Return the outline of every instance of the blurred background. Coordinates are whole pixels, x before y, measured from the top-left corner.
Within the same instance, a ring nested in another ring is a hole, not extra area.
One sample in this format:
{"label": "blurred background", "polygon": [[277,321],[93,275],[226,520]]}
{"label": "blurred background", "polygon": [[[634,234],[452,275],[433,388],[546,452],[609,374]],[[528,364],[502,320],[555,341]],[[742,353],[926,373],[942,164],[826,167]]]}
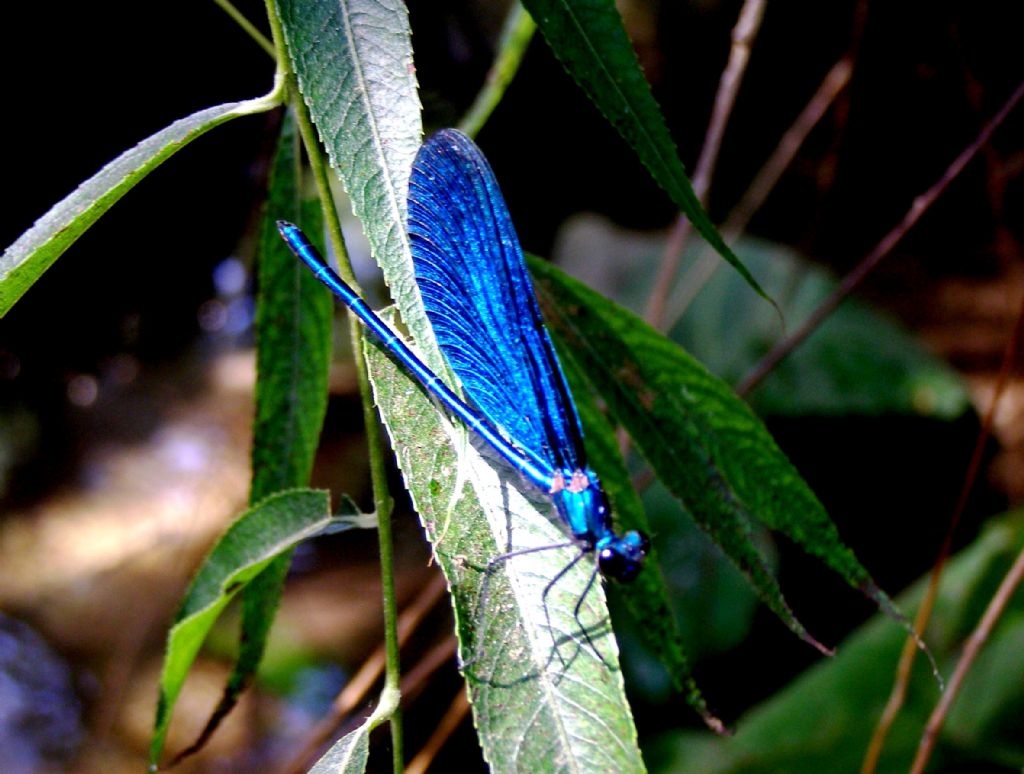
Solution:
{"label": "blurred background", "polygon": [[[164,637],[189,578],[211,543],[247,502],[252,391],[253,250],[268,161],[280,115],[234,120],[191,144],[125,196],[41,278],[0,324],[0,770],[139,771],[148,746]],[[884,589],[896,593],[929,569],[951,517],[1024,291],[1023,116],[1019,110],[861,288],[859,302],[750,397],[774,435],[828,508],[846,541]],[[852,78],[798,153],[735,249],[766,287],[802,310],[863,257],[963,150],[1024,77],[1018,41],[1022,13],[1015,4],[866,3],[776,3],[767,10],[723,145],[708,202],[713,221],[723,221],[834,63],[857,41]],[[5,246],[108,160],[176,119],[213,104],[257,96],[270,89],[274,65],[213,2],[175,6],[154,24],[152,8],[127,3],[53,9],[29,3],[8,11],[8,28],[23,42],[2,49],[10,100],[3,131],[9,186],[0,231]],[[642,311],[675,213],[669,201],[536,37],[503,101],[478,138],[501,183],[525,250],[555,259],[622,303]],[[375,535],[347,533],[306,545],[297,556],[262,679],[188,771],[284,770],[330,702],[380,640]],[[730,724],[820,658],[764,610],[662,489],[646,490],[645,503],[661,538],[676,547],[671,578],[697,678],[713,710]],[[631,38],[689,169],[699,153],[739,2],[622,2]],[[492,60],[506,5],[476,2],[408,3],[427,131],[456,123],[477,94]],[[724,378],[737,383],[778,334],[770,311],[721,270],[698,293],[671,333]],[[1018,372],[1000,405],[979,477],[954,542],[968,546],[985,523],[1024,497],[1024,382]],[[313,483],[371,506],[360,412],[345,336],[338,336],[331,400]],[[870,605],[793,546],[773,544],[783,591],[812,634],[833,646],[874,612]],[[625,624],[625,671],[642,739],[701,723],[632,640]],[[204,723],[228,673],[235,632],[232,615],[217,628],[181,699],[168,749],[187,747]],[[425,743],[461,685],[451,662],[421,680],[409,693],[409,754]],[[401,597],[409,601],[436,573],[414,515],[400,499],[396,514]],[[468,719],[442,749],[434,766],[484,767]],[[443,600],[427,618],[406,656],[410,664],[452,632]],[[262,25],[263,4],[245,1],[238,8]],[[862,34],[853,20],[866,7]]]}

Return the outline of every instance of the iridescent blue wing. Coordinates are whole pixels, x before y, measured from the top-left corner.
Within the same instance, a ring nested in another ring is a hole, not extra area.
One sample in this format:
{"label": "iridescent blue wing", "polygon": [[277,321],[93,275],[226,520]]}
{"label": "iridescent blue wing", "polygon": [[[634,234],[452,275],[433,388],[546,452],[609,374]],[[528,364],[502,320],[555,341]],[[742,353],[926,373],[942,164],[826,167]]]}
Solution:
{"label": "iridescent blue wing", "polygon": [[579,419],[549,336],[544,327],[522,252],[503,198],[486,158],[469,138],[456,130],[442,130],[431,137],[420,149],[412,167],[408,198],[410,242],[418,285],[438,343],[469,398],[491,423],[501,428],[513,443],[549,461],[553,471],[583,469],[585,460]]}

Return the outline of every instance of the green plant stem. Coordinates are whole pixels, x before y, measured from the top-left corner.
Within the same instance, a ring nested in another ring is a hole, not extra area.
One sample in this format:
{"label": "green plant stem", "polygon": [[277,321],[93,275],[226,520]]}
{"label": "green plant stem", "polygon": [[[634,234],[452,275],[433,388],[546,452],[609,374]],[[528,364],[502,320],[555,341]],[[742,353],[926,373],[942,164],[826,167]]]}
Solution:
{"label": "green plant stem", "polygon": [[275,49],[273,44],[228,0],[215,0],[213,1],[233,19],[241,28],[245,32],[262,48],[271,56],[275,57]]}
{"label": "green plant stem", "polygon": [[511,8],[505,21],[499,43],[498,54],[487,75],[485,83],[474,102],[461,122],[459,128],[472,138],[477,134],[491,114],[505,92],[508,85],[518,70],[523,57],[536,29],[536,24],[518,0]]}
{"label": "green plant stem", "polygon": [[[354,315],[349,314],[351,336],[365,423],[375,510],[377,514],[382,582],[385,646],[385,677],[384,692],[396,696],[399,690],[400,670],[397,631],[397,604],[394,580],[393,545],[391,525],[392,500],[388,491],[380,428],[375,411],[366,363],[363,354],[364,330]],[[327,230],[342,278],[359,293],[359,287],[354,275],[346,248],[339,218],[331,196],[328,174],[307,108],[299,97],[292,101],[323,208]],[[402,729],[399,703],[395,700],[390,719],[394,770],[399,773],[403,770]],[[294,76],[290,76],[294,94],[299,95]]]}
{"label": "green plant stem", "polygon": [[[385,680],[374,723],[390,720],[394,770],[401,773],[404,765],[401,715],[400,710],[400,670],[397,625],[397,604],[394,579],[393,544],[391,526],[392,500],[387,488],[385,465],[380,427],[374,409],[366,362],[363,356],[363,329],[354,316],[349,314],[350,329],[366,430],[375,511],[377,515],[381,562],[385,649]],[[328,233],[341,276],[358,292],[359,286],[353,273],[336,208],[333,201],[327,169],[308,110],[300,95],[295,77],[289,69],[288,82],[297,123],[307,153],[322,206]],[[273,3],[268,2],[268,11],[280,69],[287,68],[288,61],[278,18]]]}
{"label": "green plant stem", "polygon": [[381,432],[371,395],[367,367],[363,352],[364,330],[354,315],[350,314],[349,320],[361,393],[368,447],[375,508],[378,515],[378,529],[382,584],[385,640],[385,677],[384,692],[390,695],[394,705],[390,717],[394,772],[400,772],[404,770],[401,715],[399,701],[400,667],[397,622],[398,615],[396,594],[391,521],[393,503],[387,488]]}
{"label": "green plant stem", "polygon": [[[291,67],[280,19],[277,13],[277,7],[274,0],[265,0],[265,6],[268,20],[271,30],[273,52],[276,64],[275,83],[282,82],[291,74]],[[293,86],[294,82],[288,84],[289,88]]]}

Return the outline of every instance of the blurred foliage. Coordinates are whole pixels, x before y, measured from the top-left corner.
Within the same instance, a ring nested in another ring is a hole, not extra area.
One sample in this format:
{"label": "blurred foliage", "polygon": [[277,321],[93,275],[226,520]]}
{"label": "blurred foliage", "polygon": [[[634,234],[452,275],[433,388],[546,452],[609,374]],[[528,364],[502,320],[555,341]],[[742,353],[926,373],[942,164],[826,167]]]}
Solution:
{"label": "blurred foliage", "polygon": [[[783,361],[750,396],[752,406],[762,415],[841,415],[902,413],[952,419],[971,408],[962,380],[950,366],[932,354],[895,319],[856,297],[845,302],[796,351]],[[684,303],[685,307],[669,336],[726,382],[736,384],[784,333],[775,314],[735,273],[705,262],[707,250],[696,245],[688,252],[674,302],[677,314]],[[634,311],[641,310],[652,286],[665,241],[662,234],[625,231],[593,216],[580,216],[567,224],[556,247],[556,260],[566,269]],[[793,331],[837,284],[832,275],[788,247],[746,236],[735,247],[782,310],[788,332]]]}
{"label": "blurred foliage", "polygon": [[[654,771],[698,771],[713,774],[783,771],[794,774],[857,770],[888,694],[906,634],[890,620],[877,616],[843,642],[835,658],[811,668],[776,695],[738,719],[733,737],[712,739],[707,733],[671,732],[645,747],[646,759]],[[1024,764],[1024,683],[1020,679],[1020,658],[1024,644],[1024,595],[1018,593],[997,625],[970,674],[943,729],[932,765],[938,770],[956,765],[997,765],[1017,769]],[[954,558],[946,568],[932,623],[925,635],[943,674],[948,675],[961,655],[961,649],[997,585],[1024,546],[1024,511],[1017,511],[991,521],[980,538]],[[894,727],[879,764],[879,773],[905,772],[917,748],[923,726],[938,699],[938,686],[923,655],[918,654],[905,706]],[[896,601],[911,612],[919,604],[927,579],[923,579]]]}

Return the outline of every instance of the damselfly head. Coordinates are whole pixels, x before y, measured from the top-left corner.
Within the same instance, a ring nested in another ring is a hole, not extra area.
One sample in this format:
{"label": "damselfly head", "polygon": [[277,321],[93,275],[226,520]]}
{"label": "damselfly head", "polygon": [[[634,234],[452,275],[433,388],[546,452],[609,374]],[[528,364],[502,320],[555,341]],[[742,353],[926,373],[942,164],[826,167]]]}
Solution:
{"label": "damselfly head", "polygon": [[614,536],[602,542],[597,546],[598,554],[598,565],[603,575],[613,578],[621,582],[630,582],[636,578],[642,568],[644,560],[650,548],[649,540],[646,535],[639,531],[631,530],[620,536]]}

